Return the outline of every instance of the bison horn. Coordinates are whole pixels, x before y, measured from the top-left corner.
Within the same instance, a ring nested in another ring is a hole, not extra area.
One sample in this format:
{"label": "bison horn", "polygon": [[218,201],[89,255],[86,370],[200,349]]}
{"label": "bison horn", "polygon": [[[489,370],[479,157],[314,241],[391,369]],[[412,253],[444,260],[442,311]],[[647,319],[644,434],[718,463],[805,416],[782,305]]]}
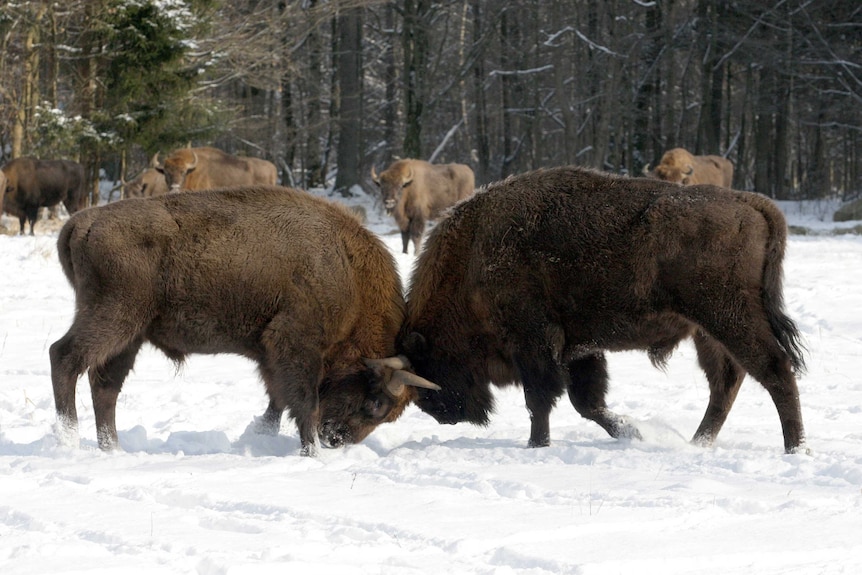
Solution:
{"label": "bison horn", "polygon": [[392,397],[399,397],[404,392],[405,386],[411,386],[438,391],[442,390],[440,386],[408,371],[402,370],[395,370],[392,375],[391,379],[386,383],[386,390]]}
{"label": "bison horn", "polygon": [[387,368],[393,370],[398,370],[409,369],[411,365],[407,357],[402,355],[378,359],[374,359],[364,358],[363,361],[366,366],[378,371],[382,368]]}
{"label": "bison horn", "polygon": [[393,397],[400,397],[404,390],[405,386],[417,387],[439,391],[441,387],[434,383],[406,370],[411,368],[409,360],[404,355],[400,355],[391,357],[378,359],[363,359],[364,363],[378,373],[384,369],[391,370],[392,374],[385,386],[386,392]]}
{"label": "bison horn", "polygon": [[379,178],[373,165],[372,164],[371,171],[371,177],[373,181],[377,184],[379,184]]}
{"label": "bison horn", "polygon": [[152,158],[150,163],[151,167],[158,169],[160,167],[159,158],[160,152],[157,151]]}
{"label": "bison horn", "polygon": [[650,167],[650,165],[648,162],[644,167],[642,171],[643,175],[650,175],[649,171]]}
{"label": "bison horn", "polygon": [[687,176],[690,176],[693,172],[693,166],[689,164],[687,167],[688,167],[688,170],[685,172],[683,173]]}
{"label": "bison horn", "polygon": [[188,166],[187,170],[190,171],[194,170],[196,168],[198,161],[198,157],[195,151],[193,154],[194,160],[192,164]]}
{"label": "bison horn", "polygon": [[407,184],[411,183],[414,177],[414,173],[412,167],[411,167],[406,177],[403,178],[403,185],[407,185]]}

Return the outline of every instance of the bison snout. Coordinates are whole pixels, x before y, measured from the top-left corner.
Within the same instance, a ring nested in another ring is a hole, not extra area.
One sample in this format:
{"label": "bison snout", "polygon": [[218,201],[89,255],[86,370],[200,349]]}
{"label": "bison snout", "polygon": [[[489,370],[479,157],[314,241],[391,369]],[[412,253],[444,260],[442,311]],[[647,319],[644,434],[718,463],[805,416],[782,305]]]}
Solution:
{"label": "bison snout", "polygon": [[393,199],[388,199],[384,201],[384,207],[388,215],[392,215],[391,214],[394,209],[396,205],[396,201]]}
{"label": "bison snout", "polygon": [[347,425],[334,422],[324,422],[321,426],[319,432],[320,441],[323,446],[329,448],[338,448],[350,443],[352,443],[350,430]]}
{"label": "bison snout", "polygon": [[434,418],[439,424],[455,424],[464,420],[463,410],[459,409],[453,409],[443,401],[442,402],[440,397],[433,392],[423,390],[419,390],[417,399],[415,402],[421,410]]}

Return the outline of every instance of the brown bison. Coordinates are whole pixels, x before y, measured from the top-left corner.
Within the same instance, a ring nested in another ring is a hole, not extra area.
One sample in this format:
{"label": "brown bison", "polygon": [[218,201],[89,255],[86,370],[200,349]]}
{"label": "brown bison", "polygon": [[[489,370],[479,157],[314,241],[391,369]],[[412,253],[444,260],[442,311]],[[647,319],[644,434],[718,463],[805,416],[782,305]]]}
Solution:
{"label": "brown bison", "polygon": [[646,176],[685,185],[709,184],[728,188],[732,187],[733,173],[733,163],[718,155],[695,156],[682,148],[675,148],[664,153],[659,164],[651,172],[649,164],[645,166],[643,172]]}
{"label": "brown bison", "polygon": [[246,185],[275,185],[277,180],[277,170],[275,165],[268,161],[256,158],[234,156],[214,148],[205,147],[201,148],[184,148],[173,151],[160,165],[157,153],[153,160],[154,168],[163,175],[170,193],[188,190],[202,190],[223,187]]}
{"label": "brown bison", "polygon": [[405,159],[396,161],[378,175],[373,167],[371,174],[373,180],[380,189],[387,215],[393,215],[401,232],[404,254],[408,253],[408,243],[412,239],[415,253],[419,253],[426,222],[435,219],[447,208],[459,201],[470,196],[474,190],[474,173],[468,166],[461,164],[448,164],[436,165],[420,160]]}
{"label": "brown bison", "polygon": [[7,179],[5,173],[0,168],[0,216],[3,212],[3,204],[6,191],[7,183]]}
{"label": "brown bison", "polygon": [[494,404],[490,386],[521,382],[532,422],[529,445],[549,445],[549,412],[565,390],[578,413],[600,425],[613,437],[640,437],[639,432],[626,418],[609,411],[604,400],[609,382],[605,351],[645,349],[654,365],[662,367],[679,341],[691,336],[710,387],[710,402],[692,441],[706,446],[712,443],[725,421],[747,371],[767,389],[777,409],[788,453],[803,447],[804,435],[795,372],[804,368],[798,329],[782,309],[782,266],[787,227],[781,211],[764,196],[712,186],[683,187],[646,178],[627,178],[571,167],[525,173],[494,184],[453,208],[431,233],[412,275],[407,298],[407,317],[397,345],[418,374],[443,388],[432,394],[419,391],[417,405],[442,423],[468,422],[486,425]]}
{"label": "brown bison", "polygon": [[100,449],[118,447],[115,412],[118,395],[143,343],[149,342],[179,364],[188,354],[234,353],[256,361],[270,399],[260,430],[276,434],[284,408],[297,423],[303,454],[315,453],[319,436],[330,447],[361,440],[380,423],[394,420],[415,396],[403,361],[373,361],[392,354],[405,309],[401,283],[391,254],[379,240],[360,225],[350,211],[297,190],[262,186],[163,196],[115,203],[77,213],[62,228],[58,241],[59,262],[75,291],[76,313],[70,330],[50,347],[51,374],[61,435],[77,436],[76,380],[88,370]]}
{"label": "brown bison", "polygon": [[169,190],[165,178],[159,171],[151,167],[143,170],[135,179],[130,182],[123,182],[124,198],[144,198],[168,194]]}
{"label": "brown bison", "polygon": [[73,214],[83,207],[86,198],[84,168],[76,162],[65,160],[41,160],[30,157],[22,157],[9,161],[2,169],[6,179],[6,184],[0,191],[0,205],[4,211],[19,218],[19,234],[24,235],[25,221],[29,221],[30,235],[34,235],[34,225],[41,207],[53,207],[62,202],[69,214]]}

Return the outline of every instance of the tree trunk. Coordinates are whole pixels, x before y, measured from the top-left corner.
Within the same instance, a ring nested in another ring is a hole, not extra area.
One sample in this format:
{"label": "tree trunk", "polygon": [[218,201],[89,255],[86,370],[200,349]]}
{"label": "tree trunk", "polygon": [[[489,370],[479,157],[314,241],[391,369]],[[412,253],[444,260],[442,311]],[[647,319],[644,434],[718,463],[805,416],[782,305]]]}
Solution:
{"label": "tree trunk", "polygon": [[652,144],[658,127],[650,125],[651,111],[660,103],[658,80],[659,60],[661,53],[661,28],[662,16],[660,3],[655,2],[645,10],[645,34],[638,77],[640,84],[636,87],[635,106],[635,114],[633,124],[633,131],[630,169],[632,174],[639,174],[644,166],[658,156]]}
{"label": "tree trunk", "polygon": [[772,71],[766,68],[761,68],[759,75],[759,81],[757,91],[756,113],[754,131],[754,191],[771,197],[775,197],[774,179],[775,175],[772,169],[775,152],[774,111],[774,100],[775,96],[773,75]]}
{"label": "tree trunk", "polygon": [[[473,136],[477,162],[476,171],[476,184],[480,185],[489,181],[490,150],[487,123],[485,80],[484,55],[484,49],[480,49],[475,58],[473,68],[473,99],[475,107],[475,118],[473,124]],[[475,47],[484,36],[482,4],[481,0],[472,0],[473,28],[473,41]]]}
{"label": "tree trunk", "polygon": [[384,19],[386,32],[383,57],[384,66],[385,100],[383,104],[383,117],[384,121],[383,134],[384,143],[383,164],[388,166],[394,159],[397,152],[396,141],[396,131],[398,115],[397,92],[397,73],[394,46],[397,36],[395,21],[395,9],[394,2],[388,2],[384,8]]}
{"label": "tree trunk", "polygon": [[[305,166],[304,185],[309,188],[323,185],[325,177],[323,166],[321,146],[323,123],[322,117],[321,94],[323,83],[322,58],[323,48],[319,26],[313,26],[309,32],[307,40],[309,62],[304,93],[307,100],[307,115],[303,165]],[[318,4],[317,0],[312,0],[309,4],[309,8],[313,9]]]}
{"label": "tree trunk", "polygon": [[405,0],[403,7],[403,36],[405,99],[405,134],[403,150],[407,158],[423,158],[422,149],[422,125],[425,100],[427,96],[426,79],[429,42],[427,25],[432,5],[431,0]]}
{"label": "tree trunk", "polygon": [[338,117],[339,135],[337,150],[337,172],[335,186],[335,191],[345,197],[352,196],[351,188],[360,183],[360,156],[362,116],[361,105],[361,78],[362,74],[361,59],[361,43],[362,27],[361,8],[350,8],[342,11],[337,18],[338,46],[338,71],[340,104]]}

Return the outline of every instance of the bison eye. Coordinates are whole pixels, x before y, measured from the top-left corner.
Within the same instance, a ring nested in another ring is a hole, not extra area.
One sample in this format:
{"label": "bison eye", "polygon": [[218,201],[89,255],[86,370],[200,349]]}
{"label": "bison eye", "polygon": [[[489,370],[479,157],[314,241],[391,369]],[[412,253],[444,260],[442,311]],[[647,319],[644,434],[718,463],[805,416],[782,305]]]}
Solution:
{"label": "bison eye", "polygon": [[370,397],[365,400],[363,408],[366,413],[371,417],[375,419],[381,419],[388,413],[390,405],[389,401],[382,397]]}

